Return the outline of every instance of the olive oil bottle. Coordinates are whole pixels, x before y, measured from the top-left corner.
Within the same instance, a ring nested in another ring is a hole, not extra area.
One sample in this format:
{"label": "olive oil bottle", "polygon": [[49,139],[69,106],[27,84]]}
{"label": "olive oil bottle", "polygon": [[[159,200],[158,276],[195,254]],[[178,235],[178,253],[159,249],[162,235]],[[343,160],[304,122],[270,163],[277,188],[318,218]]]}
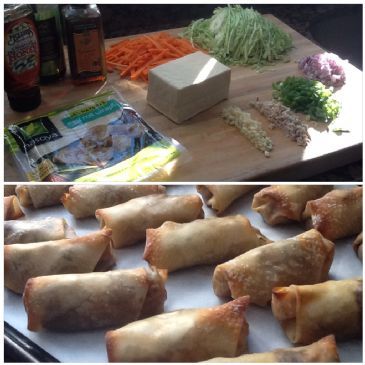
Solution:
{"label": "olive oil bottle", "polygon": [[38,5],[33,5],[37,30],[38,34],[40,49],[40,79],[41,83],[48,83],[56,81],[64,77],[66,70],[63,46],[58,5],[56,4],[36,4]]}

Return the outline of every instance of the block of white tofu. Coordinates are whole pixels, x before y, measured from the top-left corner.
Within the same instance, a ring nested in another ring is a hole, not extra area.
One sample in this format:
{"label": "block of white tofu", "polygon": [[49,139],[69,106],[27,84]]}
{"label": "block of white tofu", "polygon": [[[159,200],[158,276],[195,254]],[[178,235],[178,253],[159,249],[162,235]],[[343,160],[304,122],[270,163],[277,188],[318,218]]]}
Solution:
{"label": "block of white tofu", "polygon": [[149,73],[149,83],[148,87],[147,100],[149,104],[175,122],[180,123],[209,108],[228,97],[231,73],[230,69],[213,58],[199,51],[151,69]]}

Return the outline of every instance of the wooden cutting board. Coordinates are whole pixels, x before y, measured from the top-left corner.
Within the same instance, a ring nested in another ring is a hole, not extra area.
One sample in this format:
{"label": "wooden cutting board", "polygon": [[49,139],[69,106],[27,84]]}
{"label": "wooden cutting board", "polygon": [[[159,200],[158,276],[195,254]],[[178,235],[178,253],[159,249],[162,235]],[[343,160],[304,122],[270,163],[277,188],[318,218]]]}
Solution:
{"label": "wooden cutting board", "polygon": [[[249,180],[264,181],[279,181],[304,179],[320,172],[362,159],[362,72],[350,64],[346,65],[347,84],[335,94],[342,105],[342,111],[335,124],[350,131],[339,135],[322,123],[310,123],[311,143],[304,149],[286,137],[283,131],[278,129],[272,130],[268,128],[269,122],[249,106],[250,101],[254,101],[258,97],[262,100],[271,100],[272,82],[280,81],[291,75],[299,75],[297,61],[302,57],[324,51],[322,49],[271,15],[266,15],[284,30],[292,35],[294,47],[289,54],[290,61],[266,67],[259,71],[249,67],[233,66],[229,98],[180,125],[174,123],[147,104],[146,97],[148,84],[120,79],[117,73],[109,74],[106,88],[113,86],[119,91],[125,100],[129,103],[157,130],[181,143],[187,149],[187,154],[166,172],[165,180],[198,182],[207,181],[245,181]],[[235,128],[227,125],[221,117],[222,109],[229,105],[236,105],[247,111],[251,112],[253,117],[261,122],[275,145],[271,157],[267,158],[252,146],[246,138]],[[32,115],[43,113],[63,104],[91,96],[102,89],[104,85],[94,84],[82,86],[73,86],[71,80],[67,79],[56,84],[42,87],[42,104]],[[5,181],[23,181],[8,152],[5,156]],[[5,125],[24,118],[26,114],[13,112],[5,99]],[[106,47],[118,41],[120,38],[106,40]],[[167,31],[177,35],[183,29],[175,29]]]}

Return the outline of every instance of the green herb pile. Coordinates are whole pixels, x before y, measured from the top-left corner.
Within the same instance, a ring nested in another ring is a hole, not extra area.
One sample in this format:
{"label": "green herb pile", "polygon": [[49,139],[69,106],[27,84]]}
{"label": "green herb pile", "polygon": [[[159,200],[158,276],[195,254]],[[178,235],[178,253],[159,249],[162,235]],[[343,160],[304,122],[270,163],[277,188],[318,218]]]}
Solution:
{"label": "green herb pile", "polygon": [[278,100],[291,109],[296,112],[301,112],[310,116],[312,120],[323,122],[330,122],[338,116],[340,109],[340,105],[338,101],[333,98],[333,94],[331,88],[326,88],[325,85],[318,81],[306,79],[301,77],[293,77],[287,77],[284,81],[275,83],[272,85],[273,89],[273,97]]}
{"label": "green herb pile", "polygon": [[229,6],[215,9],[212,17],[208,19],[200,19],[193,22],[182,35],[187,38],[195,45],[210,52],[216,58],[221,62],[228,65],[263,65],[272,63],[283,58],[287,51],[292,48],[292,38],[270,21],[265,18],[253,9],[244,9],[239,5]]}

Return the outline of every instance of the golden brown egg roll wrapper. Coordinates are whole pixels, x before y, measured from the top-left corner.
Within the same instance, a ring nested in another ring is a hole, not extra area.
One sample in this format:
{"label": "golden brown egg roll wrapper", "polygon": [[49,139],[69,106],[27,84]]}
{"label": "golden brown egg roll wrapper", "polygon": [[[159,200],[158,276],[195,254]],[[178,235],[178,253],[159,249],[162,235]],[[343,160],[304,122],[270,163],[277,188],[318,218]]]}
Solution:
{"label": "golden brown egg roll wrapper", "polygon": [[25,285],[28,279],[39,276],[73,273],[83,273],[95,271],[103,271],[108,269],[116,263],[111,252],[111,230],[106,229],[100,231],[76,238],[53,241],[23,244],[14,244],[4,246],[4,271],[5,287],[17,293],[22,293]]}
{"label": "golden brown egg roll wrapper", "polygon": [[12,196],[8,196],[4,197],[4,220],[14,220],[24,216],[24,214],[19,204],[18,198],[14,195],[10,195]]}
{"label": "golden brown egg roll wrapper", "polygon": [[273,225],[284,223],[291,221],[301,221],[304,210],[308,201],[321,197],[332,189],[332,186],[318,185],[272,185],[261,190],[253,196],[252,209],[261,214],[266,223]]}
{"label": "golden brown egg roll wrapper", "polygon": [[144,254],[144,259],[154,266],[172,271],[187,267],[208,264],[217,264],[235,257],[249,250],[266,244],[270,242],[260,231],[252,226],[247,218],[241,215],[221,218],[211,218],[195,220],[195,221],[181,224],[173,222],[166,222],[160,227],[156,229],[147,229],[146,240],[146,246]]}
{"label": "golden brown egg roll wrapper", "polygon": [[355,252],[361,261],[363,260],[363,233],[361,232],[356,238],[353,243],[353,247]]}
{"label": "golden brown egg roll wrapper", "polygon": [[358,234],[362,231],[362,187],[356,187],[352,189],[337,189],[328,193],[321,198],[316,200],[309,201],[303,214],[303,218],[308,219],[311,226],[321,232],[323,236],[331,240],[334,240]]}
{"label": "golden brown egg roll wrapper", "polygon": [[9,196],[17,194],[15,192],[16,185],[4,185],[4,196]]}
{"label": "golden brown egg roll wrapper", "polygon": [[217,212],[218,215],[222,214],[235,200],[245,195],[249,192],[255,189],[258,186],[252,185],[198,185],[197,190],[202,196],[207,205]]}
{"label": "golden brown egg roll wrapper", "polygon": [[316,363],[320,362],[323,363],[338,362],[340,361],[337,349],[335,338],[332,334],[323,338],[318,341],[306,346],[291,348],[276,349],[270,352],[247,354],[233,358],[214,358],[205,362],[220,363]]}
{"label": "golden brown egg roll wrapper", "polygon": [[198,195],[186,195],[176,196],[157,194],[132,199],[125,203],[108,208],[102,209],[98,209],[95,214],[100,223],[101,227],[111,228],[113,232],[112,236],[114,249],[132,245],[146,237],[146,229],[151,228],[157,228],[166,221],[172,221],[182,223],[191,221],[204,216],[202,208],[202,202]]}
{"label": "golden brown egg roll wrapper", "polygon": [[279,321],[290,341],[296,344],[308,344],[328,334],[334,334],[337,339],[347,339],[361,337],[362,329],[362,279],[350,279],[348,280],[333,280],[318,284],[312,285],[292,285],[288,287],[278,287],[273,289],[272,296],[272,310],[275,317]]}
{"label": "golden brown egg roll wrapper", "polygon": [[37,209],[50,206],[59,205],[61,204],[61,198],[69,189],[70,185],[16,185],[16,193],[21,205],[25,207],[32,207]]}
{"label": "golden brown egg roll wrapper", "polygon": [[244,314],[249,302],[249,297],[243,297],[222,305],[210,308],[186,309],[162,314],[132,323],[114,331],[106,332],[106,344],[109,362],[193,362],[206,360],[218,356],[236,356],[246,351],[247,347],[248,326]]}
{"label": "golden brown egg roll wrapper", "polygon": [[101,273],[71,274],[44,276],[28,279],[24,292],[24,303],[28,318],[28,329],[34,331],[45,329],[60,331],[87,330],[108,327],[118,327],[142,318],[162,312],[166,298],[166,292],[164,284],[167,277],[166,272],[148,268],[139,268],[135,269],[110,271]]}
{"label": "golden brown egg roll wrapper", "polygon": [[62,198],[62,202],[66,209],[76,218],[94,217],[96,209],[102,209],[126,202],[134,198],[135,198],[152,194],[160,194],[165,192],[165,188],[160,185],[104,185],[94,184],[92,185],[75,185],[69,188],[69,192],[64,194]]}
{"label": "golden brown egg roll wrapper", "polygon": [[213,288],[216,295],[222,297],[231,297],[235,298],[249,294],[251,302],[261,306],[267,305],[271,298],[272,287],[283,286],[294,284],[313,284],[327,280],[329,271],[334,255],[334,244],[325,238],[317,230],[311,230],[292,238],[278,241],[253,249],[231,260],[216,267],[213,277]]}
{"label": "golden brown egg roll wrapper", "polygon": [[74,230],[67,223],[65,219],[61,218],[56,218],[48,217],[41,220],[11,220],[4,222],[4,244],[25,243],[29,243],[47,241],[58,240],[66,238],[72,238],[76,236]]}

